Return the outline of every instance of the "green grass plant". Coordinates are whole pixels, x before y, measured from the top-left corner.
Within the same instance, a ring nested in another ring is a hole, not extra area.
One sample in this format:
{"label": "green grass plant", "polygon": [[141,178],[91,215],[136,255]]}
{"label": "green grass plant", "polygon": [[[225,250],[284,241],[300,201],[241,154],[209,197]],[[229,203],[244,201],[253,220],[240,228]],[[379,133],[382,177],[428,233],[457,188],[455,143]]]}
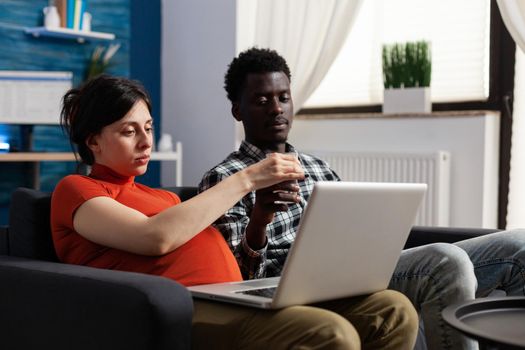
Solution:
{"label": "green grass plant", "polygon": [[382,53],[383,73],[384,88],[430,87],[431,79],[431,61],[430,44],[425,41],[398,43],[387,45],[383,45]]}

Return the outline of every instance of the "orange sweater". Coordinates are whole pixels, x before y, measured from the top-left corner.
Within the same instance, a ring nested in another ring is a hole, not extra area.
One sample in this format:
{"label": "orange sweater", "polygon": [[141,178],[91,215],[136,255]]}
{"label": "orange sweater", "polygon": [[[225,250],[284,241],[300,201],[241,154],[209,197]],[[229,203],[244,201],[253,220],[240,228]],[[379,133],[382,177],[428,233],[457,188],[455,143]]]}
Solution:
{"label": "orange sweater", "polygon": [[235,259],[223,238],[217,230],[210,226],[182,246],[164,256],[145,256],[102,246],[86,239],[76,232],[73,227],[73,217],[77,208],[91,198],[102,196],[110,197],[127,206],[135,209],[148,216],[152,216],[171,206],[179,204],[180,200],[174,193],[145,186],[134,182],[134,177],[122,177],[103,165],[95,164],[89,177],[78,175],[70,175],[61,180],[52,195],[51,210],[51,225],[55,249],[60,260],[67,263],[118,270],[138,272],[162,276],[173,279],[186,286],[201,284],[237,281],[242,279]]}

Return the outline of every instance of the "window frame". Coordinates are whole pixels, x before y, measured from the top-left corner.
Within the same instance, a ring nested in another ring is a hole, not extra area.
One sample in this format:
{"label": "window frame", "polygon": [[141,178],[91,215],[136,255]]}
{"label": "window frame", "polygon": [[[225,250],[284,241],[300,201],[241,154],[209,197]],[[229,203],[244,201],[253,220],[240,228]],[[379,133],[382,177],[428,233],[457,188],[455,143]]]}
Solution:
{"label": "window frame", "polygon": [[[504,229],[506,224],[509,184],[510,159],[514,82],[514,73],[516,45],[505,26],[502,19],[496,0],[490,0],[490,30],[489,95],[486,100],[462,102],[432,103],[432,111],[454,111],[487,110],[500,112],[499,178],[498,191],[498,228]],[[317,114],[349,114],[382,113],[382,104],[373,105],[303,108],[296,113],[306,118],[310,115]]]}

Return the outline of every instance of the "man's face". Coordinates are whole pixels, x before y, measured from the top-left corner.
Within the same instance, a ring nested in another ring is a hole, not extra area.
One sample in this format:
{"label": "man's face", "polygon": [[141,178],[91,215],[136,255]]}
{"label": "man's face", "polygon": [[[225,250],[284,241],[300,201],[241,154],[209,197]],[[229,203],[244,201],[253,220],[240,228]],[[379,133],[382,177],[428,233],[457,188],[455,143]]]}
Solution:
{"label": "man's face", "polygon": [[244,87],[240,94],[239,101],[233,104],[232,108],[232,112],[235,118],[243,123],[246,139],[250,143],[264,150],[268,150],[284,152],[285,145],[293,120],[293,104],[290,89],[290,81],[284,72],[269,72],[268,73],[250,74],[246,77]]}

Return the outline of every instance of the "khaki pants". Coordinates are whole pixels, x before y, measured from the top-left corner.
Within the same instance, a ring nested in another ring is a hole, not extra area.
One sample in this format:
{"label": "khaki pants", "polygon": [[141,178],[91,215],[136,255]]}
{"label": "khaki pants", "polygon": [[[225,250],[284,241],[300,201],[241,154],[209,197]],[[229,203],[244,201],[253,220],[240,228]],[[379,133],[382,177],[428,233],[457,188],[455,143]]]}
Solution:
{"label": "khaki pants", "polygon": [[411,350],[415,343],[418,326],[418,316],[410,301],[398,292],[388,290],[361,297],[343,299],[306,306],[294,306],[278,310],[263,310],[217,302],[194,300],[194,310],[192,336],[192,348],[197,349],[360,349],[401,349]]}

